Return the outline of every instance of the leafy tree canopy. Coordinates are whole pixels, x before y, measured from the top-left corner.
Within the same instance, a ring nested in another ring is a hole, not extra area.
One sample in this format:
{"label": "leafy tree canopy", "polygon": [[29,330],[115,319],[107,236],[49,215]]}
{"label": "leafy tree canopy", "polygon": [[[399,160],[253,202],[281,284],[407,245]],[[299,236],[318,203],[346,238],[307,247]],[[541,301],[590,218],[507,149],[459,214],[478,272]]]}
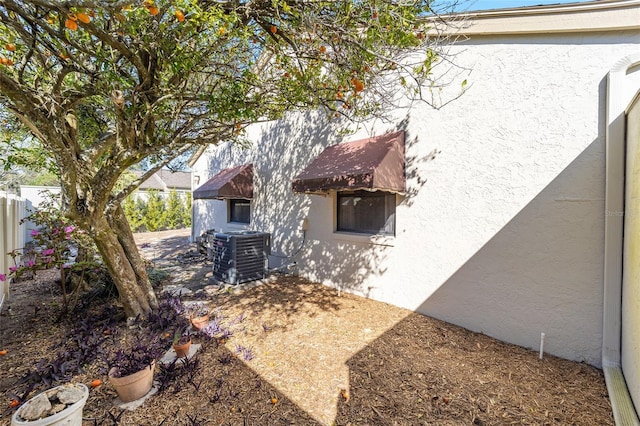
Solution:
{"label": "leafy tree canopy", "polygon": [[[432,13],[429,0],[402,1],[392,0],[361,1],[347,0],[106,0],[100,1],[0,0],[0,105],[17,117],[54,160],[65,198],[66,214],[98,239],[106,239],[97,245],[107,260],[115,251],[112,231],[116,230],[122,244],[122,214],[114,215],[123,199],[160,167],[197,146],[237,139],[248,124],[280,117],[288,110],[323,107],[329,114],[340,114],[355,118],[370,116],[398,99],[398,81],[406,90],[405,95],[424,100],[424,90],[438,86],[432,77],[433,66],[442,57],[438,38],[429,34],[424,17]],[[144,161],[153,166],[138,179],[123,187],[117,183],[127,168]],[[126,265],[112,265],[110,272],[117,275]]]}

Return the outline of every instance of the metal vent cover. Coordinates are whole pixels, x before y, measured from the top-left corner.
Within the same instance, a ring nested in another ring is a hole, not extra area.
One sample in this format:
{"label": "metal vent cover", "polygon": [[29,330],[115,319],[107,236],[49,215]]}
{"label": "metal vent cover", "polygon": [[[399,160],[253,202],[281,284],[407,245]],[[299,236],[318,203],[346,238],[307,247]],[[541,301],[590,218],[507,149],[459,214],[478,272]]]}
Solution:
{"label": "metal vent cover", "polygon": [[209,242],[213,257],[213,275],[216,280],[234,284],[265,278],[268,272],[268,256],[270,252],[270,234],[256,231],[243,231],[239,232],[216,233],[208,236]]}

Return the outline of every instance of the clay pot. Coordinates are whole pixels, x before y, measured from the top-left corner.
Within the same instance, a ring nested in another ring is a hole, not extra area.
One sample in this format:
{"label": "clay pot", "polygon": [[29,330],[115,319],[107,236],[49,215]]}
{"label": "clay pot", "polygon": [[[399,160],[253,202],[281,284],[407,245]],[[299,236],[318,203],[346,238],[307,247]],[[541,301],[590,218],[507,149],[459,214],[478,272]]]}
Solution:
{"label": "clay pot", "polygon": [[200,330],[205,327],[208,323],[209,319],[209,315],[207,313],[207,315],[195,317],[191,318],[191,322],[192,324],[195,329]]}
{"label": "clay pot", "polygon": [[191,341],[190,339],[187,343],[181,344],[173,344],[173,349],[175,350],[177,358],[181,358],[186,357],[189,351],[189,349],[191,345]]}
{"label": "clay pot", "polygon": [[139,399],[148,393],[152,387],[153,379],[153,375],[155,364],[155,360],[151,365],[137,372],[127,376],[121,377],[112,377],[116,369],[115,367],[110,370],[108,375],[110,383],[113,385],[119,397],[122,402],[130,402]]}

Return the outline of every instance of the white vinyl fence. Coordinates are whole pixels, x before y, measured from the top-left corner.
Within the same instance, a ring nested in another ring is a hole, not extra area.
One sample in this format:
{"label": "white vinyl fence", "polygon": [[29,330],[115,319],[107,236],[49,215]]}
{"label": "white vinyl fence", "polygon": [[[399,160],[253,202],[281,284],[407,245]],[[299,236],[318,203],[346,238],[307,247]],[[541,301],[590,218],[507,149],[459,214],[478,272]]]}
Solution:
{"label": "white vinyl fence", "polygon": [[[24,225],[19,224],[21,220],[26,215],[26,201],[23,199],[14,195],[0,192],[0,274],[8,274],[9,268],[13,263],[12,257],[8,255],[9,252],[24,247],[25,239]],[[0,311],[4,302],[8,299],[9,293],[9,280],[0,281]]]}

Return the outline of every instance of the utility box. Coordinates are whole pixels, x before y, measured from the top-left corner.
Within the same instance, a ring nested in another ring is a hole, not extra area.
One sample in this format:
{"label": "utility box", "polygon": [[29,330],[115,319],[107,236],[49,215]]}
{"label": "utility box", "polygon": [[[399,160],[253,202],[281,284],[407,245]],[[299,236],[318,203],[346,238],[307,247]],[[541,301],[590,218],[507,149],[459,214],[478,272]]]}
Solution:
{"label": "utility box", "polygon": [[207,236],[213,257],[213,277],[217,280],[233,284],[265,278],[268,273],[268,257],[270,253],[270,234],[256,231],[242,231],[238,232],[217,233]]}

